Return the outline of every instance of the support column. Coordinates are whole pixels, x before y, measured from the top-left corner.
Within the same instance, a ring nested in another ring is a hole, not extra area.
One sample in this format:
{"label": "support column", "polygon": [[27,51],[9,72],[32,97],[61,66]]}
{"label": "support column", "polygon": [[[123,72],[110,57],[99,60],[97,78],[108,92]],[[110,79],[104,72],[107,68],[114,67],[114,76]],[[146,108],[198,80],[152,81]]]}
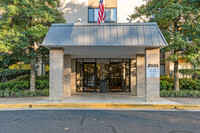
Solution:
{"label": "support column", "polygon": [[76,93],[76,59],[71,59],[71,92],[72,94]]}
{"label": "support column", "polygon": [[145,61],[146,71],[146,101],[149,102],[158,102],[160,97],[160,49],[158,48],[154,49],[146,49],[145,55],[146,55]]}
{"label": "support column", "polygon": [[137,96],[143,96],[144,98],[145,94],[145,55],[136,55],[137,62],[136,60],[137,68],[136,67],[137,75],[137,79],[136,77],[137,81]]}
{"label": "support column", "polygon": [[63,99],[63,75],[64,59],[64,53],[63,49],[50,49],[50,93],[49,97],[50,101],[62,101]]}
{"label": "support column", "polygon": [[136,69],[136,59],[131,59],[130,64],[130,71],[131,69],[130,73],[131,72],[130,74],[131,78],[130,76],[131,80],[131,94],[135,96],[137,95],[136,79],[136,74],[137,76]]}
{"label": "support column", "polygon": [[63,88],[63,96],[66,97],[67,96],[71,96],[71,56],[69,55],[64,55],[64,73]]}

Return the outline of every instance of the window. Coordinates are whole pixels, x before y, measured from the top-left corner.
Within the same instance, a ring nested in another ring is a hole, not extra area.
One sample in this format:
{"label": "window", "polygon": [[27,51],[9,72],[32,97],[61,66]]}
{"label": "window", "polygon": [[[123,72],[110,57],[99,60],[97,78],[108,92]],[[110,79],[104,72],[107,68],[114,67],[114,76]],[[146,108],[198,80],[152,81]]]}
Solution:
{"label": "window", "polygon": [[98,16],[98,8],[89,8],[88,11],[88,22],[97,22]]}
{"label": "window", "polygon": [[[106,8],[105,11],[105,22],[117,22],[117,8]],[[89,8],[88,11],[88,22],[97,22],[98,16],[98,8]]]}
{"label": "window", "polygon": [[162,65],[161,63],[160,68],[160,75],[166,74],[165,73],[165,65]]}
{"label": "window", "polygon": [[108,8],[110,9],[105,9],[105,22],[116,22],[117,20],[117,9],[115,8]]}

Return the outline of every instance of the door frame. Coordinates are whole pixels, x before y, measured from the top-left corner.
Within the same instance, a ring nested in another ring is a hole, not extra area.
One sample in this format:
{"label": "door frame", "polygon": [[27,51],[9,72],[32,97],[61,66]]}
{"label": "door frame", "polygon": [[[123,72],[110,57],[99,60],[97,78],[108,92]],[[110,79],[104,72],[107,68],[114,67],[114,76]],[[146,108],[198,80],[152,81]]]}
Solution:
{"label": "door frame", "polygon": [[[96,92],[97,85],[97,81],[96,78],[97,80],[96,66],[96,61],[94,62],[83,62],[83,67],[82,65],[83,69],[82,67],[83,73],[83,92]],[[94,64],[94,70],[95,68],[94,73],[95,81],[94,79],[95,83],[95,87],[94,91],[86,91],[85,88],[85,80],[84,75],[85,77],[84,72],[84,65],[87,64]]]}
{"label": "door frame", "polygon": [[111,84],[111,65],[113,64],[117,64],[124,63],[124,58],[122,62],[111,62],[111,58],[110,60],[110,80],[109,78],[110,82],[109,80],[110,83],[109,88],[110,92],[123,92],[124,90],[123,86],[121,86],[122,90],[123,91],[112,91]]}

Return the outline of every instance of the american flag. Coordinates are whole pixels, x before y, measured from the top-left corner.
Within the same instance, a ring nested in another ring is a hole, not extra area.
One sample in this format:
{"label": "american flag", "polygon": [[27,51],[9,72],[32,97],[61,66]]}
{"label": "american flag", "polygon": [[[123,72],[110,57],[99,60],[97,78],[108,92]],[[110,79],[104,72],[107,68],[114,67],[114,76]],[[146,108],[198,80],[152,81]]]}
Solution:
{"label": "american flag", "polygon": [[100,0],[99,4],[98,17],[98,24],[99,26],[100,22],[104,20],[105,19],[104,8],[103,0]]}

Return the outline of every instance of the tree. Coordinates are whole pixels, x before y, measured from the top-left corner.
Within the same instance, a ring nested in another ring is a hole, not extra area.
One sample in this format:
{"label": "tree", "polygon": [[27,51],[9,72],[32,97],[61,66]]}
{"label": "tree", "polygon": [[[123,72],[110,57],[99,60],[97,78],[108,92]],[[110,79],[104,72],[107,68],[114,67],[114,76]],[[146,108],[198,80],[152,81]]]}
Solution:
{"label": "tree", "polygon": [[[149,0],[146,5],[143,5],[139,7],[136,7],[135,12],[134,14],[130,15],[130,20],[134,20],[140,18],[143,22],[147,21],[152,22],[157,22],[158,25],[166,39],[169,45],[160,51],[164,52],[168,52],[170,51],[173,53],[166,59],[173,62],[174,64],[174,89],[178,91],[179,89],[179,69],[178,71],[179,60],[186,60],[191,63],[195,65],[199,64],[200,60],[200,39],[199,41],[200,34],[200,1],[198,0],[163,0],[165,1],[157,0]],[[192,42],[188,42],[188,38],[192,40]]]}
{"label": "tree", "polygon": [[35,91],[35,66],[36,60],[38,56],[46,55],[49,51],[39,45],[43,40],[48,30],[48,27],[53,23],[65,22],[62,13],[59,12],[57,8],[59,7],[59,0],[0,0],[0,7],[3,12],[2,18],[0,18],[0,52],[4,52],[4,63],[9,64],[20,62],[31,63],[30,90]]}

